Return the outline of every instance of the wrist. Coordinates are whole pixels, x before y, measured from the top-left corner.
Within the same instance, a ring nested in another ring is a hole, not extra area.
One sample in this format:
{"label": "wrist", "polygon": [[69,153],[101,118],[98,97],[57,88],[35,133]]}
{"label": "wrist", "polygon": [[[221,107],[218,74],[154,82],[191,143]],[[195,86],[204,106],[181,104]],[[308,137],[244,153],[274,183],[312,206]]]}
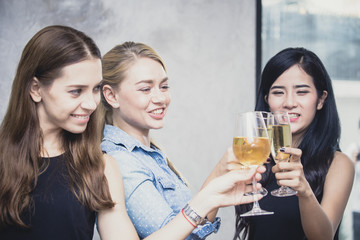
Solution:
{"label": "wrist", "polygon": [[189,203],[189,204],[192,208],[195,211],[202,217],[204,217],[208,215],[208,213],[218,208],[214,201],[214,197],[210,195],[212,195],[209,191],[208,187],[206,186],[193,197]]}
{"label": "wrist", "polygon": [[298,193],[298,197],[301,198],[305,199],[308,198],[313,198],[311,197],[315,196],[309,184],[308,184],[304,191]]}
{"label": "wrist", "polygon": [[197,227],[196,226],[205,224],[208,218],[200,216],[189,204],[186,204],[184,208],[182,209],[182,213],[184,216],[189,222],[193,227]]}

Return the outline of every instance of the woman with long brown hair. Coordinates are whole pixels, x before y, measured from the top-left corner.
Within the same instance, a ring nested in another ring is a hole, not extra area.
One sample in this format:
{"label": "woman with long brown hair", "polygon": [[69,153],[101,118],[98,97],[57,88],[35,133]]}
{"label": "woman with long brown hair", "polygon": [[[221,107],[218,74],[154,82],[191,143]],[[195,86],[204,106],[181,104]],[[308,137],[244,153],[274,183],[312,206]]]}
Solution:
{"label": "woman with long brown hair", "polygon": [[99,49],[93,41],[83,33],[72,28],[61,26],[50,26],[44,28],[34,35],[23,51],[14,80],[7,111],[0,128],[0,239],[24,238],[29,239],[88,239],[92,237],[96,211],[114,207],[104,173],[105,164],[101,161],[103,157],[99,148],[99,139],[96,122],[97,114],[95,110],[100,99],[99,91],[102,78],[101,73],[101,57]]}

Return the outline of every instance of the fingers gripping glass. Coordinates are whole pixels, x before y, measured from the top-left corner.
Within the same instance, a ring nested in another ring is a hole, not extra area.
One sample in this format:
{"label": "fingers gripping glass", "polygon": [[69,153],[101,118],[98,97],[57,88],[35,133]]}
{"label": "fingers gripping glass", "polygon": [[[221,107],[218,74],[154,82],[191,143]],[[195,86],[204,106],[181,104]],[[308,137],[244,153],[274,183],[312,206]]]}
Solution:
{"label": "fingers gripping glass", "polygon": [[[249,170],[252,168],[256,168],[266,162],[270,153],[270,143],[269,139],[266,125],[264,121],[263,115],[259,112],[249,112],[245,113],[242,113],[237,116],[235,126],[235,130],[233,140],[233,150],[236,157],[240,164],[244,165],[244,171]],[[258,195],[254,194],[254,201],[252,210],[248,212],[241,215],[242,217],[246,216],[250,216],[263,215],[273,214],[273,212],[269,212],[261,209],[257,200],[257,196]],[[257,182],[254,175],[252,184],[255,192]]]}
{"label": "fingers gripping glass", "polygon": [[[271,149],[271,153],[275,162],[290,161],[290,155],[281,151],[282,148],[287,147],[291,147],[292,136],[291,134],[290,121],[287,112],[279,111],[273,113],[272,142]],[[273,196],[282,197],[296,195],[297,191],[294,190],[289,187],[285,186],[281,186],[281,187],[272,191],[271,193]]]}

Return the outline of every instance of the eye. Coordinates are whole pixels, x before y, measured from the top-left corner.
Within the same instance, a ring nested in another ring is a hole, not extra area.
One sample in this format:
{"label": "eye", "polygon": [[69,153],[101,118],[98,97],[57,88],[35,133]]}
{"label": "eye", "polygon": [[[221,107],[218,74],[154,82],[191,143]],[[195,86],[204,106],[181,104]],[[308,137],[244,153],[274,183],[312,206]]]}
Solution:
{"label": "eye", "polygon": [[304,95],[310,92],[307,90],[300,90],[296,92],[298,93],[296,94],[300,95]]}
{"label": "eye", "polygon": [[152,89],[150,87],[147,87],[139,89],[139,91],[146,92],[148,92]]}
{"label": "eye", "polygon": [[277,90],[275,90],[271,92],[271,94],[276,95],[280,95],[284,94],[283,91]]}
{"label": "eye", "polygon": [[169,85],[165,84],[166,85],[162,85],[161,88],[161,89],[165,91],[169,89],[171,87]]}
{"label": "eye", "polygon": [[79,96],[81,94],[82,90],[83,89],[73,89],[75,90],[70,90],[69,93],[75,96]]}
{"label": "eye", "polygon": [[101,88],[101,84],[100,84],[96,86],[95,86],[93,90],[95,92],[99,92]]}

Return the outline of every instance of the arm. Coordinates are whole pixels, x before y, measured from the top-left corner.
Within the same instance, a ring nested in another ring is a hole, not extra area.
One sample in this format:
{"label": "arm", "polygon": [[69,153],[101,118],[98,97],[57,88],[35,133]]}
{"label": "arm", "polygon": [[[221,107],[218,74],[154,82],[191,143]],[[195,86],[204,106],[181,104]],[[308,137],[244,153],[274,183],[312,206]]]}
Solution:
{"label": "arm", "polygon": [[[191,198],[191,194],[190,190],[171,174],[169,174],[161,168],[149,164],[142,159],[135,157],[136,155],[131,154],[127,151],[114,151],[109,153],[112,157],[116,159],[121,168],[125,189],[125,197],[128,214],[133,223],[140,238],[144,238],[163,227],[176,216]],[[212,233],[218,224],[207,222],[204,226],[200,226],[188,236],[188,239],[198,239]]]}
{"label": "arm", "polygon": [[113,200],[116,204],[112,209],[108,209],[99,211],[98,216],[98,227],[100,236],[102,240],[119,239],[119,235],[123,237],[123,239],[135,240],[139,239],[134,227],[127,214],[125,206],[123,184],[121,174],[117,164],[115,160],[107,155],[104,155],[105,164],[105,175],[107,179],[110,192]]}
{"label": "arm", "polygon": [[[325,180],[323,196],[321,203],[318,202],[311,188],[304,175],[302,164],[300,163],[301,150],[293,148],[286,148],[286,152],[292,154],[293,158],[289,163],[283,162],[279,163],[272,168],[280,185],[288,186],[298,191],[299,205],[301,220],[305,234],[308,239],[333,239],[340,222],[350,194],[354,176],[354,166],[350,159],[340,152],[336,152],[332,163]],[[286,172],[279,172],[284,169]]]}
{"label": "arm", "polygon": [[113,151],[108,153],[117,161],[118,165],[121,169],[125,190],[125,198],[128,214],[140,238],[144,238],[161,228],[174,218],[178,212],[191,198],[191,193],[185,185],[181,186],[177,186],[172,176],[168,174],[161,168],[152,165],[150,166],[143,157],[133,154],[127,151]]}
{"label": "arm", "polygon": [[[244,193],[253,191],[251,184],[253,175],[255,174],[254,170],[246,172],[238,170],[239,171],[234,170],[220,177],[216,178],[209,182],[207,186],[202,189],[189,203],[189,204],[199,215],[203,217],[216,208],[242,204],[252,202],[253,200],[253,196],[244,196]],[[175,218],[164,227],[146,238],[148,240],[163,240],[172,239],[176,240],[185,239],[191,232],[194,228],[182,215],[180,212]],[[259,173],[255,175],[257,180],[261,179],[261,175]],[[264,172],[266,168],[259,168],[259,172]],[[259,183],[256,188],[260,189],[261,185]],[[261,194],[256,196],[261,199]]]}
{"label": "arm", "polygon": [[[253,201],[253,196],[242,196],[246,192],[250,192],[253,190],[251,185],[252,177],[256,172],[253,170],[244,173],[243,171],[233,171],[226,174],[213,180],[189,202],[190,206],[202,217],[206,216],[208,212],[212,211],[215,208],[241,204],[248,203]],[[105,174],[108,180],[109,188],[114,202],[116,202],[116,206],[112,209],[100,211],[98,215],[98,225],[101,238],[106,240],[117,239],[120,235],[125,239],[130,239],[137,240],[138,236],[126,212],[124,200],[124,193],[121,175],[119,168],[115,160],[108,156],[105,156],[106,163]],[[184,239],[194,230],[194,226],[189,223],[180,212],[176,217],[162,228],[145,239],[152,240],[165,240],[172,239],[177,240]],[[262,179],[260,173],[256,173],[256,180]],[[264,172],[266,168],[259,168],[258,172]],[[257,188],[261,188],[261,184],[258,184]],[[262,195],[258,195],[258,198],[261,199]]]}
{"label": "arm", "polygon": [[[234,155],[232,147],[229,147],[223,156],[206,179],[201,188],[202,189],[212,180],[218,177],[223,175],[228,172],[234,169],[239,169],[240,164],[239,163],[236,159]],[[214,210],[210,212],[207,216],[210,222],[214,221],[218,211],[218,208],[215,208]]]}

